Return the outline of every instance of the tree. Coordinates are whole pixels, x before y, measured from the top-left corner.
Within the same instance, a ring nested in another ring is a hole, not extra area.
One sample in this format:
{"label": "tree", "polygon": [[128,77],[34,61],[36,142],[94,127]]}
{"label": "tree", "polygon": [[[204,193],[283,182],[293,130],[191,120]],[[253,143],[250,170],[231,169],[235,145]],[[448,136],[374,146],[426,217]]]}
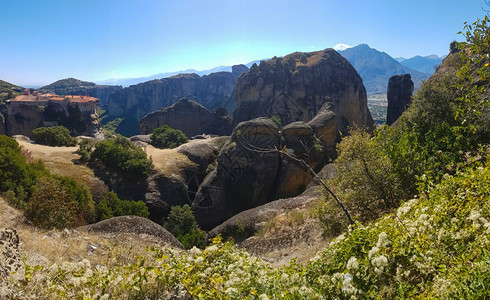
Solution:
{"label": "tree", "polygon": [[147,157],[145,152],[140,148],[131,143],[128,139],[118,135],[116,138],[100,142],[96,144],[94,150],[90,156],[90,161],[100,161],[111,172],[115,175],[127,180],[144,180],[149,175],[153,168],[153,164]]}
{"label": "tree", "polygon": [[29,200],[26,207],[25,214],[26,218],[36,226],[47,229],[58,228],[69,228],[75,226],[80,226],[93,221],[94,211],[94,205],[90,194],[86,187],[79,185],[72,178],[53,176],[46,176],[39,179]]}
{"label": "tree", "polygon": [[195,246],[200,248],[204,248],[205,244],[205,237],[204,233],[200,230],[191,209],[189,205],[185,205],[183,206],[172,206],[166,221],[164,227],[176,237],[183,244],[186,249],[189,249]]}
{"label": "tree", "polygon": [[37,128],[32,131],[33,138],[35,142],[43,145],[56,146],[76,146],[76,139],[70,135],[69,131],[66,127],[60,126],[54,126],[52,127],[43,127]]}
{"label": "tree", "polygon": [[180,130],[174,129],[168,126],[169,125],[165,125],[154,129],[151,138],[151,144],[156,147],[161,148],[174,148],[188,142],[186,135]]}
{"label": "tree", "polygon": [[136,201],[121,199],[113,191],[103,195],[100,200],[97,204],[95,210],[98,221],[118,216],[133,215],[142,217],[147,218],[149,215],[148,209],[146,205],[143,201]]}

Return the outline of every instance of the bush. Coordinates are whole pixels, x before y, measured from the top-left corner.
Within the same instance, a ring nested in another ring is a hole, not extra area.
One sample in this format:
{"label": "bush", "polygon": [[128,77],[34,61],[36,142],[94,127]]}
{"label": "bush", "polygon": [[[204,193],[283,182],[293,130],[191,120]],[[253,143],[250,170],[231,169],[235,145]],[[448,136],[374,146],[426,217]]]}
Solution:
{"label": "bush", "polygon": [[183,206],[172,206],[170,212],[164,225],[164,227],[176,237],[183,245],[187,250],[195,246],[200,248],[204,248],[205,244],[205,234],[199,228],[191,209],[188,204]]}
{"label": "bush", "polygon": [[95,208],[96,215],[98,221],[118,216],[133,215],[142,217],[147,218],[149,215],[148,209],[146,205],[143,201],[136,201],[120,199],[114,192],[110,192],[103,195],[100,200],[97,204]]}
{"label": "bush", "polygon": [[18,208],[22,208],[24,203],[30,196],[38,178],[49,173],[42,162],[27,163],[25,158],[22,153],[22,150],[18,143],[14,139],[0,134],[0,193],[9,191],[7,199],[11,205]]}
{"label": "bush", "polygon": [[32,131],[33,138],[36,143],[44,145],[53,146],[76,146],[76,139],[70,135],[70,133],[66,127],[60,126],[55,126],[53,127],[43,127],[37,128]]}
{"label": "bush", "polygon": [[188,140],[185,134],[180,130],[174,129],[168,126],[169,125],[165,125],[154,129],[151,138],[151,144],[158,148],[174,148],[179,146],[189,141]]}
{"label": "bush", "polygon": [[371,220],[380,216],[382,213],[398,206],[399,201],[408,198],[401,186],[399,178],[393,170],[390,159],[383,155],[368,133],[360,129],[352,129],[349,136],[345,137],[337,147],[339,155],[335,162],[335,167],[337,176],[329,182],[339,197],[349,209],[352,215],[357,216],[360,221]]}
{"label": "bush", "polygon": [[67,228],[84,225],[94,220],[94,204],[91,196],[87,188],[78,184],[73,179],[66,177],[50,176],[46,176],[39,179],[29,200],[26,206],[25,214],[26,218],[36,226],[47,229],[58,228],[58,229]]}
{"label": "bush", "polygon": [[128,139],[121,136],[116,137],[116,138],[97,143],[94,150],[91,154],[90,160],[93,161],[97,160],[103,163],[107,169],[115,175],[127,180],[144,180],[149,175],[152,170],[153,166],[152,162],[148,159],[145,152],[140,148],[131,143]]}

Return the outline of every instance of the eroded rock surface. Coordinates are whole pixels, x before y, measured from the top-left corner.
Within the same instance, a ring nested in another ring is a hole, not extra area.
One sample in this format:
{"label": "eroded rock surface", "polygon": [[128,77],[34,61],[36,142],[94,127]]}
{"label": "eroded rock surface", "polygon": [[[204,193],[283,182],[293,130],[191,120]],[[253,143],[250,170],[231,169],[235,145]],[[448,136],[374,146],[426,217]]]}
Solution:
{"label": "eroded rock surface", "polygon": [[295,121],[309,122],[317,114],[325,103],[329,102],[334,104],[333,111],[337,116],[337,126],[343,132],[347,131],[347,127],[355,124],[369,128],[373,128],[373,121],[367,106],[367,95],[361,79],[349,62],[332,49],[322,51],[303,53],[298,52],[290,54],[282,58],[276,58],[253,65],[249,71],[241,75],[237,83],[236,92],[237,109],[234,114],[234,124],[258,117],[270,117],[274,116],[280,119],[282,124],[288,124]]}
{"label": "eroded rock surface", "polygon": [[392,125],[408,107],[411,103],[412,99],[412,93],[414,89],[414,84],[409,73],[404,75],[397,75],[393,76],[389,79],[387,91],[388,104],[387,111],[387,116],[386,125]]}
{"label": "eroded rock surface", "polygon": [[19,238],[16,230],[11,228],[9,228],[0,230],[0,283],[11,273],[17,270],[21,267],[21,258],[19,252]]}
{"label": "eroded rock surface", "polygon": [[183,98],[176,103],[159,111],[153,112],[143,117],[140,121],[139,127],[142,134],[147,134],[152,133],[153,129],[164,125],[168,125],[172,128],[181,130],[189,137],[202,134],[225,135],[229,135],[231,131],[231,119],[228,115],[228,112],[223,108],[218,108],[215,112],[211,112],[201,105],[194,101]]}
{"label": "eroded rock surface", "polygon": [[[265,118],[259,118],[242,122],[236,126],[231,137],[223,147],[218,155],[216,169],[206,176],[194,199],[192,207],[198,222],[203,229],[210,229],[239,212],[267,203],[276,199],[300,195],[313,178],[308,167],[318,170],[329,160],[327,144],[315,135],[315,131],[309,124],[302,122],[295,122],[286,126],[281,130],[272,120]],[[325,126],[334,126],[330,129],[336,133],[336,122],[327,122]]]}

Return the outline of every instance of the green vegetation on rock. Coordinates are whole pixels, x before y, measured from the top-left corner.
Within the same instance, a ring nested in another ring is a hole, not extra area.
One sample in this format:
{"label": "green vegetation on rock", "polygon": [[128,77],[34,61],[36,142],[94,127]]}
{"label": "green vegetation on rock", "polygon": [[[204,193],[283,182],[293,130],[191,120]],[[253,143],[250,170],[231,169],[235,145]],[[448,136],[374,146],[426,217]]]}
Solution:
{"label": "green vegetation on rock", "polygon": [[136,201],[121,199],[113,192],[109,192],[101,197],[101,198],[95,207],[96,216],[98,221],[118,216],[133,215],[147,218],[149,215],[148,209],[146,205],[143,201]]}
{"label": "green vegetation on rock", "polygon": [[90,157],[91,161],[99,161],[111,172],[115,175],[128,180],[141,180],[146,178],[152,170],[153,166],[152,162],[147,157],[145,152],[140,148],[131,143],[128,139],[118,135],[116,138],[111,139],[97,143]]}
{"label": "green vegetation on rock", "polygon": [[204,232],[200,230],[191,209],[189,205],[182,206],[172,206],[166,221],[164,227],[176,237],[183,245],[187,250],[195,246],[199,248],[204,248],[206,241]]}
{"label": "green vegetation on rock", "polygon": [[69,131],[66,127],[60,126],[54,126],[52,127],[43,127],[37,128],[32,131],[33,138],[36,143],[44,145],[53,146],[76,146],[76,139],[70,135]]}
{"label": "green vegetation on rock", "polygon": [[154,129],[151,138],[151,144],[158,148],[174,148],[179,146],[187,142],[188,140],[185,134],[180,130],[174,129],[168,126],[169,125],[165,125]]}

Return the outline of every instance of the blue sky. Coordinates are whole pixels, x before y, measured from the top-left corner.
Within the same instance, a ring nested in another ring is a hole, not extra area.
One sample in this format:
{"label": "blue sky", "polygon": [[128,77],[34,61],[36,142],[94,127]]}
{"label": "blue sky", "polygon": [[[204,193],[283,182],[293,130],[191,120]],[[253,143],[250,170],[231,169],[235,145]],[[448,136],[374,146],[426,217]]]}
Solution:
{"label": "blue sky", "polygon": [[0,79],[23,86],[44,85],[63,78],[70,77],[91,81],[98,81],[110,78],[138,77],[191,68],[200,70],[222,65],[245,63],[258,59],[283,55],[296,51],[312,51],[332,47],[340,43],[355,46],[363,42],[394,57],[411,57],[415,55],[447,54],[450,41],[461,38],[456,33],[462,29],[464,20],[472,22],[486,14],[482,9],[485,5],[484,0],[416,0],[408,1],[386,0],[301,0],[295,1],[281,0],[85,0],[6,0],[1,3],[0,32],[2,43],[0,50]]}

